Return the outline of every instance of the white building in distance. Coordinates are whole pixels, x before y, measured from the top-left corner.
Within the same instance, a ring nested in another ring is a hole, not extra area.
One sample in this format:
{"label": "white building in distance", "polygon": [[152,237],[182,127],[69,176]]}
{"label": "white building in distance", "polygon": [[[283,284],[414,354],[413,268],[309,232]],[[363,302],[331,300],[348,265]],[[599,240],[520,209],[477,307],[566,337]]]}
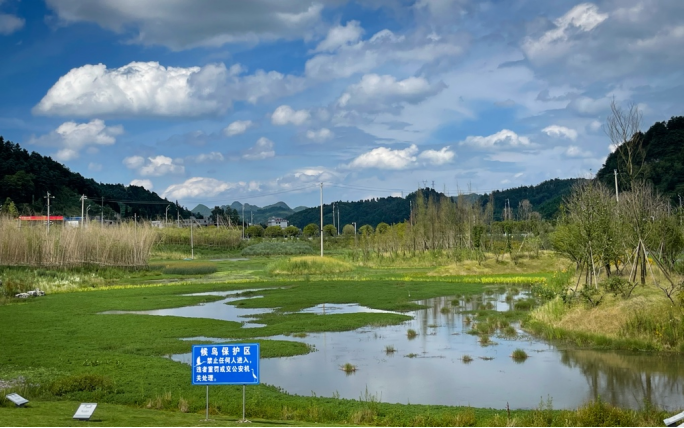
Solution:
{"label": "white building in distance", "polygon": [[288,221],[285,219],[274,217],[272,217],[268,219],[268,221],[267,225],[270,226],[279,226],[283,229],[287,227],[288,227]]}

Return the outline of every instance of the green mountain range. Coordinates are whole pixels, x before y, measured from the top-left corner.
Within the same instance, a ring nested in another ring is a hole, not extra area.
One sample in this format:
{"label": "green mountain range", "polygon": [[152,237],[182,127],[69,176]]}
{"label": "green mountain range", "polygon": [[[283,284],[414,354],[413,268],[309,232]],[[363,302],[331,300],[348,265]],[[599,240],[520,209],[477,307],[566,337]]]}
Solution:
{"label": "green mountain range", "polygon": [[[455,202],[458,198],[462,198],[485,209],[493,196],[494,208],[494,220],[502,220],[504,207],[508,203],[513,213],[517,211],[518,206],[524,200],[529,201],[533,211],[539,212],[543,218],[550,219],[557,214],[563,197],[570,193],[572,186],[580,179],[552,179],[535,186],[526,186],[500,191],[495,191],[490,195],[469,194],[452,197]],[[335,224],[338,224],[338,213],[339,209],[339,221],[341,225],[356,223],[358,227],[368,224],[374,227],[381,222],[390,224],[402,222],[409,219],[412,207],[416,206],[418,192],[413,192],[404,198],[396,197],[377,198],[369,200],[350,202],[335,201]],[[310,223],[320,223],[320,206],[303,210],[287,217],[291,224],[301,228]],[[431,197],[437,199],[447,196],[430,188],[420,189],[425,200]],[[332,205],[327,203],[324,207],[324,224],[332,224],[333,220]]]}
{"label": "green mountain range", "polygon": [[[6,204],[7,197],[11,199],[20,215],[47,214],[47,191],[51,196],[51,215],[79,216],[81,212],[81,195],[87,196],[85,206],[90,205],[89,215],[98,216],[103,210],[106,218],[130,218],[136,215],[141,218],[153,219],[162,218],[168,213],[169,220],[175,219],[179,212],[185,219],[191,215],[191,211],[140,186],[98,183],[71,171],[63,165],[35,152],[30,153],[15,144],[0,137],[0,203]],[[608,156],[604,165],[597,173],[597,179],[613,187],[615,179],[614,171],[618,170],[618,188],[624,190],[629,189],[629,179],[635,178],[649,181],[674,204],[681,204],[680,196],[684,196],[684,117],[678,115],[665,122],[657,122],[644,133],[635,134],[631,141],[620,146]],[[472,194],[458,196],[486,208],[493,201],[494,220],[501,220],[505,205],[509,206],[514,214],[524,199],[546,220],[556,216],[563,199],[580,179],[552,179],[533,186],[523,186],[482,195]],[[414,192],[404,198],[390,197],[350,202],[335,202],[335,223],[348,224],[355,222],[358,226],[369,224],[374,227],[381,222],[398,223],[409,219],[412,205],[414,209],[418,192]],[[270,217],[286,218],[294,225],[300,228],[320,221],[320,208],[290,207],[284,201],[263,207],[244,203],[245,218],[252,223],[265,224]],[[199,203],[192,211],[209,218],[212,208]],[[324,206],[324,224],[333,224],[331,203]],[[425,198],[444,196],[434,190],[428,188],[420,190]],[[236,201],[222,209],[230,208],[242,216],[243,204]],[[627,149],[630,149],[633,178],[627,175]]]}
{"label": "green mountain range", "polygon": [[168,214],[169,220],[175,219],[178,213],[186,219],[191,214],[187,209],[139,186],[130,185],[98,183],[94,180],[72,172],[62,164],[35,152],[30,153],[16,144],[5,140],[0,135],[0,203],[6,204],[8,197],[13,202],[19,215],[47,215],[47,194],[50,193],[50,215],[80,216],[82,208],[80,196],[85,195],[84,210],[91,216],[98,216],[104,211],[104,219],[129,218],[137,217],[152,219],[163,218]]}

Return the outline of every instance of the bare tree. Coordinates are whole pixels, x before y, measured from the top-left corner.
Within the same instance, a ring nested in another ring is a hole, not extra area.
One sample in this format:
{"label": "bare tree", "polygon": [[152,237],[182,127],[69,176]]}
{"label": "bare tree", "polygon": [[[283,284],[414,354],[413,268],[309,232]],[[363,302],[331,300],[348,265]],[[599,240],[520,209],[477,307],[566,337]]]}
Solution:
{"label": "bare tree", "polygon": [[643,114],[635,103],[629,103],[626,109],[622,109],[613,98],[611,105],[611,113],[604,126],[604,130],[609,137],[616,152],[619,157],[618,168],[627,178],[630,187],[643,168],[645,156],[643,145],[643,136],[640,129]]}

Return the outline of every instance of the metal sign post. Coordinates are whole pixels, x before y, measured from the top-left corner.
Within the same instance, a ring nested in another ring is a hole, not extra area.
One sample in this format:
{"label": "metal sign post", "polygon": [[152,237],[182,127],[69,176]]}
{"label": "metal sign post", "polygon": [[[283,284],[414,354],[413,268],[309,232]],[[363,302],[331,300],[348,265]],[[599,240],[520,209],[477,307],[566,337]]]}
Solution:
{"label": "metal sign post", "polygon": [[249,343],[247,344],[222,344],[192,345],[192,385],[206,385],[206,417],[208,421],[208,411],[209,405],[208,400],[209,394],[208,389],[209,385],[243,385],[243,413],[241,422],[248,422],[245,418],[245,385],[258,385],[260,381],[259,369],[260,355],[260,348],[258,343]]}

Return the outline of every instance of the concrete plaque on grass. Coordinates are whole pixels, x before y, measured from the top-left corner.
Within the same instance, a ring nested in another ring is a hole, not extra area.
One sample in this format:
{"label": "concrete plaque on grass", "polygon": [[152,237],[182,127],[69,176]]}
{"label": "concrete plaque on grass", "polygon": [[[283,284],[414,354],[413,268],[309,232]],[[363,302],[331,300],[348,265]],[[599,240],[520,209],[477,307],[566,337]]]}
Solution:
{"label": "concrete plaque on grass", "polygon": [[89,420],[92,416],[97,406],[97,403],[82,403],[77,410],[72,419],[85,420]]}
{"label": "concrete plaque on grass", "polygon": [[15,393],[12,393],[12,394],[5,395],[7,399],[13,402],[16,406],[20,407],[24,405],[30,401],[26,399]]}

